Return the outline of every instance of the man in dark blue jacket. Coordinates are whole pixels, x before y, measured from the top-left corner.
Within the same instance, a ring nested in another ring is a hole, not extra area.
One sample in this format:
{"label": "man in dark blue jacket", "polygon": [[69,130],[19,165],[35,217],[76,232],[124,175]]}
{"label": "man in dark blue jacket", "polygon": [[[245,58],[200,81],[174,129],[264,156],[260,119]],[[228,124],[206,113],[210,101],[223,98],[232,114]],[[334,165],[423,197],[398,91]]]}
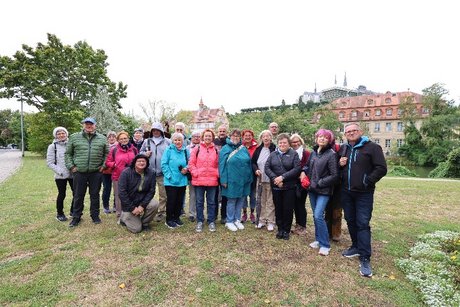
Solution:
{"label": "man in dark blue jacket", "polygon": [[342,252],[343,256],[349,258],[359,256],[360,262],[360,275],[367,277],[372,277],[372,271],[370,263],[371,251],[371,234],[369,225],[372,215],[375,185],[387,172],[386,161],[380,146],[370,141],[368,137],[364,136],[361,127],[356,123],[351,123],[345,126],[345,133],[348,143],[343,145],[339,152],[340,157],[339,164],[341,168],[342,176],[342,183],[341,200],[344,212],[352,242],[352,246]]}

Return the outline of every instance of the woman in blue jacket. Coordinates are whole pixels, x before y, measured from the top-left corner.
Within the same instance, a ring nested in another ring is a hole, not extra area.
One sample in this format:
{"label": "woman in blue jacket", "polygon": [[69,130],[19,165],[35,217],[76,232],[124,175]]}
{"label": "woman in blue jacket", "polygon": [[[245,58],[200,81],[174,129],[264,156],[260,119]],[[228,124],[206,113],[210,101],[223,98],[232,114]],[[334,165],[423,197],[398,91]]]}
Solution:
{"label": "woman in blue jacket", "polygon": [[241,142],[241,131],[235,128],[226,141],[226,145],[223,146],[219,154],[219,171],[220,181],[222,188],[222,195],[227,197],[227,217],[225,226],[232,231],[243,230],[244,227],[240,220],[242,207],[244,203],[244,199],[250,194],[251,185],[253,178],[251,160],[248,150]]}
{"label": "woman in blue jacket", "polygon": [[161,167],[164,178],[164,184],[166,191],[167,200],[166,201],[166,220],[165,225],[172,229],[183,225],[183,223],[180,219],[183,201],[188,183],[187,175],[188,171],[187,166],[189,158],[189,153],[184,144],[184,136],[180,133],[174,133],[171,138],[172,144],[164,151],[161,161]]}

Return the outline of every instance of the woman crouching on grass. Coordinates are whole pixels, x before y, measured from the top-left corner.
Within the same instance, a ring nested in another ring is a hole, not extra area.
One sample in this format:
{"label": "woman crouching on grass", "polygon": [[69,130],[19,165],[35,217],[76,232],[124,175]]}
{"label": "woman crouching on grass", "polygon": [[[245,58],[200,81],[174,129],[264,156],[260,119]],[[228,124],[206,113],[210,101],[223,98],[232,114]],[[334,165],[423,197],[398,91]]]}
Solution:
{"label": "woman crouching on grass", "polygon": [[173,229],[183,225],[183,223],[180,219],[181,212],[186,189],[188,182],[187,176],[188,170],[187,166],[189,158],[189,153],[184,144],[184,137],[182,133],[174,133],[171,138],[172,143],[165,151],[161,160],[161,168],[164,175],[164,184],[167,196],[166,207],[166,220],[165,224],[168,228]]}
{"label": "woman crouching on grass", "polygon": [[321,129],[316,132],[315,136],[316,144],[313,148],[310,159],[305,171],[310,180],[309,196],[313,214],[315,229],[315,241],[309,244],[311,248],[319,248],[319,254],[325,256],[329,255],[330,247],[329,236],[327,227],[324,216],[326,207],[333,192],[334,186],[338,179],[338,171],[337,154],[332,148],[334,140],[331,130]]}
{"label": "woman crouching on grass", "polygon": [[265,172],[270,179],[272,184],[272,188],[273,200],[275,207],[276,222],[278,229],[276,238],[280,239],[289,240],[293,217],[293,213],[296,196],[296,185],[301,169],[299,157],[297,153],[290,147],[290,140],[288,134],[283,133],[278,135],[277,142],[278,146],[276,150],[271,153],[265,165]]}

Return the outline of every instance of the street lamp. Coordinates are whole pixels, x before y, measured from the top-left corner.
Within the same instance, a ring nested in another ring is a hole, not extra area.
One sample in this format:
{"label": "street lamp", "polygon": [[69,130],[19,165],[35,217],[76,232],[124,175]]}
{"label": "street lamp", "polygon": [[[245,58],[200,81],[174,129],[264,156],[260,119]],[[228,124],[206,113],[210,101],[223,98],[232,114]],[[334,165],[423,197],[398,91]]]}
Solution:
{"label": "street lamp", "polygon": [[24,130],[23,113],[23,104],[22,89],[20,93],[21,111],[21,118],[20,116],[21,122],[21,143],[22,157],[24,157]]}

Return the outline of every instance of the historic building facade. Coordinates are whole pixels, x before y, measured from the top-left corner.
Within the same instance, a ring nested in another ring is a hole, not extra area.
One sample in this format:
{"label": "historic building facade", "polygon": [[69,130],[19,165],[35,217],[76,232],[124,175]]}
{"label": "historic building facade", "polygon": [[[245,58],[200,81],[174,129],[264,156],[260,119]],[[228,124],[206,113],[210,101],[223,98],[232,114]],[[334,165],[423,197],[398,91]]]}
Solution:
{"label": "historic building facade", "polygon": [[340,121],[344,125],[351,122],[360,122],[366,131],[366,135],[369,135],[371,139],[382,147],[385,154],[388,155],[395,154],[397,150],[404,142],[404,125],[402,119],[402,114],[403,110],[400,107],[401,103],[408,102],[414,104],[414,111],[417,116],[416,127],[420,127],[422,119],[429,116],[429,110],[423,107],[422,100],[422,95],[409,91],[396,93],[388,92],[384,94],[366,95],[360,96],[339,98],[333,101],[330,105],[334,113],[336,113]]}
{"label": "historic building facade", "polygon": [[192,118],[190,125],[191,130],[203,130],[208,128],[216,131],[219,126],[223,124],[227,126],[230,125],[225,111],[223,105],[219,108],[211,109],[204,105],[202,98],[199,104],[199,110],[193,111]]}

